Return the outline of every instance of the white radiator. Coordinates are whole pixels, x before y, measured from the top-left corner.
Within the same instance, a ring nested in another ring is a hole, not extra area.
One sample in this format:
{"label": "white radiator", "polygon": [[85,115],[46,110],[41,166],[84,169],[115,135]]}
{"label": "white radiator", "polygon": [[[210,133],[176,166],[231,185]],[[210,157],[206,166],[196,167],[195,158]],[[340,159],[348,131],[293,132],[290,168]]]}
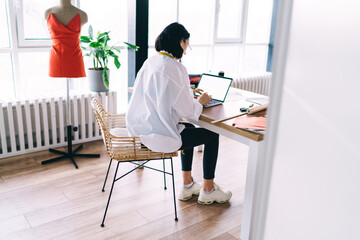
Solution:
{"label": "white radiator", "polygon": [[265,73],[251,74],[250,74],[238,77],[239,78],[234,78],[232,83],[232,87],[238,88],[264,95],[268,96],[272,74],[271,72],[263,72]]}
{"label": "white radiator", "polygon": [[[67,145],[66,126],[66,97],[53,97],[51,98],[40,98],[33,100],[6,102],[8,103],[0,102],[0,159],[13,156],[65,146]],[[78,126],[78,131],[74,132],[73,137],[73,144],[81,143],[101,139],[101,136],[90,105],[91,99],[95,97],[101,101],[106,110],[112,113],[116,113],[116,103],[117,97],[116,92],[109,92],[105,93],[90,93],[85,94],[81,93],[70,94],[70,103],[72,126]]]}

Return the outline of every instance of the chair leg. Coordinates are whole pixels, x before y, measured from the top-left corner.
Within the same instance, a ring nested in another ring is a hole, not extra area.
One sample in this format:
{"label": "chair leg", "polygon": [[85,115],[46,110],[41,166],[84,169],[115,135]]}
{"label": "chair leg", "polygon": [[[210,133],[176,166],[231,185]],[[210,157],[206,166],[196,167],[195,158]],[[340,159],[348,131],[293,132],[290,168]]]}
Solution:
{"label": "chair leg", "polygon": [[163,164],[164,178],[164,189],[167,189],[166,183],[166,179],[165,168],[165,159],[163,159]]}
{"label": "chair leg", "polygon": [[112,161],[112,159],[111,157],[107,171],[106,177],[105,178],[102,190],[102,192],[106,191],[104,190],[108,176]]}
{"label": "chair leg", "polygon": [[112,193],[115,181],[116,181],[117,172],[119,167],[119,163],[121,162],[118,162],[117,165],[115,172],[114,177],[112,184],[112,185],[109,195],[106,208],[104,214],[104,216],[102,222],[101,227],[104,227],[104,223],[106,216],[108,208]]}
{"label": "chair leg", "polygon": [[174,178],[173,163],[173,159],[171,158],[170,157],[171,161],[171,172],[173,188],[173,195],[174,205],[175,217],[175,221],[178,221],[177,212],[176,205],[175,190]]}

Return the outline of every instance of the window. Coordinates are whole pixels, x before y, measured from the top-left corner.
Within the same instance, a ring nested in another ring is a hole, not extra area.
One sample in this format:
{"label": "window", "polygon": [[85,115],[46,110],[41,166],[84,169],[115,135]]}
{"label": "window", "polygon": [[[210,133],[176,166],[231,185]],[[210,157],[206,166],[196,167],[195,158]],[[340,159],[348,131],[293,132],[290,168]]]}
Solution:
{"label": "window", "polygon": [[49,8],[58,4],[58,0],[24,0],[26,1],[20,0],[22,1],[15,1],[16,6],[16,11],[18,31],[18,37],[19,41],[18,44],[20,47],[24,47],[45,46],[50,47],[51,43],[46,23],[45,16],[45,11]]}
{"label": "window", "polygon": [[[110,84],[109,88],[118,92],[117,96],[119,104],[119,111],[124,111],[126,106],[127,98],[127,81],[128,77],[127,54],[127,49],[123,43],[128,38],[127,27],[127,8],[126,1],[112,0],[105,1],[100,4],[98,0],[84,0],[80,2],[81,9],[87,13],[89,22],[82,27],[82,35],[88,35],[88,28],[91,24],[95,35],[99,31],[103,32],[106,31],[110,31],[111,40],[109,42],[110,46],[114,45],[121,48],[121,52],[119,58],[121,65],[120,69],[116,69],[111,58],[109,63],[110,73]],[[89,58],[84,58],[85,66],[87,68],[91,67],[92,63]]]}
{"label": "window", "polygon": [[12,54],[10,49],[11,45],[11,41],[9,31],[10,31],[9,27],[9,23],[8,2],[6,1],[0,1],[0,29],[2,29],[2,36],[0,39],[0,57],[1,75],[0,102],[4,99],[11,98],[15,96],[14,87],[14,82],[12,66]]}
{"label": "window", "polygon": [[116,45],[120,46],[122,42],[127,40],[127,10],[126,1],[113,0],[101,2],[102,4],[97,0],[82,0],[81,3],[81,9],[87,13],[88,17],[88,23],[82,27],[82,34],[87,35],[89,25],[93,25],[92,26],[94,30],[94,35],[98,31],[104,32],[105,31],[111,31],[109,45]]}
{"label": "window", "polygon": [[265,71],[266,67],[267,60],[268,46],[266,45],[246,45],[244,49],[242,69],[243,72],[250,72]]}
{"label": "window", "polygon": [[[0,39],[0,59],[2,79],[1,78],[2,88],[0,89],[1,99],[14,98],[28,98],[29,95],[50,95],[61,93],[66,94],[66,80],[61,78],[51,78],[48,76],[49,54],[51,46],[51,42],[44,13],[48,8],[59,5],[59,0],[6,0],[0,2],[0,28],[2,31],[2,36]],[[73,0],[72,3],[86,12],[88,16],[88,23],[82,27],[82,35],[87,35],[89,24],[93,26],[95,35],[99,31],[111,31],[111,39],[110,44],[123,48],[120,56],[121,68],[117,70],[112,63],[108,65],[111,68],[110,89],[119,92],[118,99],[122,98],[126,103],[127,91],[127,49],[122,42],[127,40],[127,8],[126,1],[110,0],[106,1],[106,4],[99,4],[99,0]],[[72,88],[88,89],[88,83],[86,78],[81,78],[72,80]],[[86,67],[90,67],[89,59],[85,58],[84,61]]]}
{"label": "window", "polygon": [[[211,69],[214,74],[218,73],[220,71],[224,71],[225,75],[227,75],[233,72],[234,66],[234,64],[236,64],[235,68],[236,67],[240,66],[242,62],[242,58],[244,50],[244,47],[240,45],[218,44],[214,46],[214,52],[213,56],[212,69]],[[234,75],[230,75],[230,76],[235,77]]]}
{"label": "window", "polygon": [[0,29],[2,29],[2,36],[0,39],[0,48],[9,48],[10,46],[9,30],[8,25],[8,18],[7,3],[6,1],[2,1],[0,4]]}
{"label": "window", "polygon": [[155,53],[154,46],[155,37],[163,30],[163,28],[175,20],[183,24],[190,33],[190,43],[192,50],[188,55],[183,56],[182,62],[186,67],[190,74],[200,74],[206,72],[216,74],[220,71],[224,71],[226,76],[235,77],[245,72],[266,71],[266,65],[271,24],[272,6],[272,1],[264,0],[199,0],[195,1],[189,0],[152,0],[148,2],[150,7],[149,16],[149,27],[151,32],[149,32],[149,56]]}
{"label": "window", "polygon": [[212,49],[206,46],[195,46],[197,47],[192,47],[192,50],[186,55],[182,58],[182,62],[186,67],[189,74],[196,74],[200,73],[211,72],[211,69],[208,67],[212,65]]}
{"label": "window", "polygon": [[214,0],[199,0],[195,1],[191,0],[180,0],[179,3],[179,14],[178,21],[185,26],[185,27],[190,33],[191,46],[201,45],[208,44],[212,44],[214,19]]}
{"label": "window", "polygon": [[154,46],[155,44],[155,39],[166,26],[171,23],[177,21],[177,0],[149,0],[149,30],[148,45],[150,46]]}
{"label": "window", "polygon": [[216,0],[215,17],[215,42],[243,42],[243,25],[244,21],[243,17],[243,13],[245,10],[244,1],[242,0],[233,1],[225,0]]}
{"label": "window", "polygon": [[3,101],[3,99],[12,98],[15,96],[14,89],[13,79],[12,68],[12,64],[11,55],[8,53],[0,53],[0,57],[1,75],[1,80],[0,97],[0,101]]}
{"label": "window", "polygon": [[[33,96],[45,96],[52,93],[66,93],[66,79],[62,78],[50,78],[48,75],[48,69],[49,55],[48,51],[32,51],[30,52],[20,52],[18,58],[19,58],[18,65],[18,69],[19,77],[16,83],[17,96],[21,96],[23,98],[27,98]],[[49,90],[44,93],[44,89]]]}
{"label": "window", "polygon": [[[192,51],[181,60],[187,68],[189,73],[196,74],[206,72],[216,73],[223,70],[226,76],[235,77],[245,71],[265,71],[270,29],[272,9],[272,1],[263,0],[149,0],[149,55],[155,54],[154,45],[155,39],[165,26],[175,21],[179,21],[187,28],[191,35],[190,40]],[[59,4],[59,0],[5,0],[0,2],[0,27],[2,34],[0,41],[0,60],[2,77],[1,81],[0,98],[22,98],[29,94],[42,93],[51,94],[66,89],[66,81],[48,77],[48,61],[51,44],[44,14],[46,9]],[[110,63],[111,72],[110,89],[119,92],[118,96],[119,102],[127,102],[127,49],[122,42],[128,40],[127,7],[127,1],[108,0],[101,4],[96,0],[73,0],[73,4],[79,7],[88,14],[88,23],[83,26],[81,35],[86,35],[90,24],[94,27],[94,34],[98,31],[111,31],[111,43],[123,49],[120,55],[121,68],[117,70]],[[74,81],[74,87],[88,88],[86,78]],[[90,67],[89,59],[85,58],[85,66]]]}
{"label": "window", "polygon": [[249,3],[247,18],[246,39],[245,43],[253,43],[266,44],[269,42],[270,36],[271,25],[272,11],[273,1],[257,0],[250,0]]}

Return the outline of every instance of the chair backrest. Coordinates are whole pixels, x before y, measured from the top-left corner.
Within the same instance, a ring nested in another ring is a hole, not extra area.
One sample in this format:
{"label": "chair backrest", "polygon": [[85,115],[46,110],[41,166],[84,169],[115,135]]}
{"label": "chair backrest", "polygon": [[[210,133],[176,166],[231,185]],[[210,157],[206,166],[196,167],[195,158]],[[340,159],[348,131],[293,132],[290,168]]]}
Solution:
{"label": "chair backrest", "polygon": [[117,130],[125,130],[127,134],[126,127],[125,114],[113,115],[107,113],[100,102],[95,98],[91,101],[91,105],[102,135],[106,149],[110,157],[115,160],[122,161],[127,161],[152,159],[165,158],[177,156],[177,152],[169,153],[160,153],[152,151],[142,144],[140,137],[131,137],[126,134],[115,134],[120,132]]}
{"label": "chair backrest", "polygon": [[101,132],[101,134],[103,138],[104,143],[106,144],[105,135],[106,129],[105,120],[103,120],[109,116],[109,115],[103,107],[99,100],[95,98],[93,98],[91,102],[91,106],[94,114],[95,116],[96,122],[97,122]]}

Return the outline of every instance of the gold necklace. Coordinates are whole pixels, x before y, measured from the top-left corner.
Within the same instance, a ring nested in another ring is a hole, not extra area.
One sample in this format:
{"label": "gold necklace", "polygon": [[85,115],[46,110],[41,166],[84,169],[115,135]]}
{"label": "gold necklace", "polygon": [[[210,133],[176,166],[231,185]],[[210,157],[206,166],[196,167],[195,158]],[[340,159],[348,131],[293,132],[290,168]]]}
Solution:
{"label": "gold necklace", "polygon": [[174,56],[168,53],[164,52],[158,52],[160,55],[164,55],[169,57],[173,59],[174,59]]}

